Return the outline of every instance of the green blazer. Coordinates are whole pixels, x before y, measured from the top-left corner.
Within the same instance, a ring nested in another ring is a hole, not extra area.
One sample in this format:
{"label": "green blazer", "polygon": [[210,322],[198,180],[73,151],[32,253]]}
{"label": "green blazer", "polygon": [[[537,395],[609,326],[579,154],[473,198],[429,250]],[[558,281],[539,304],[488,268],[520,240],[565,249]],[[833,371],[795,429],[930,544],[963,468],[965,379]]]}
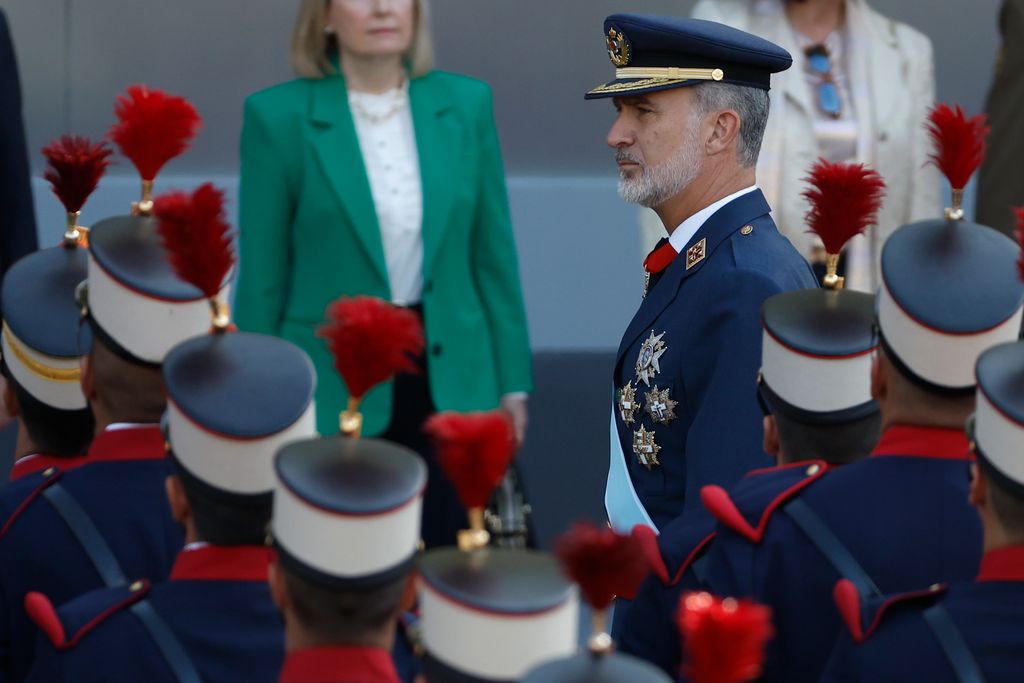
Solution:
{"label": "green blazer", "polygon": [[[306,350],[318,373],[317,404],[318,428],[323,435],[338,432],[338,417],[348,397],[324,341],[315,335],[329,303],[343,295],[370,295],[390,300],[390,289],[378,222],[343,79],[339,73],[319,80],[296,79],[253,94],[246,100],[241,145],[240,220],[240,268],[234,317],[240,329],[281,336]],[[489,86],[472,78],[436,71],[411,80],[409,92],[420,165],[423,195],[423,301],[430,387],[438,410],[481,410],[495,408],[503,393],[532,390],[529,344],[501,158]],[[364,434],[378,434],[388,427],[391,411],[391,386],[371,390],[363,402]]]}

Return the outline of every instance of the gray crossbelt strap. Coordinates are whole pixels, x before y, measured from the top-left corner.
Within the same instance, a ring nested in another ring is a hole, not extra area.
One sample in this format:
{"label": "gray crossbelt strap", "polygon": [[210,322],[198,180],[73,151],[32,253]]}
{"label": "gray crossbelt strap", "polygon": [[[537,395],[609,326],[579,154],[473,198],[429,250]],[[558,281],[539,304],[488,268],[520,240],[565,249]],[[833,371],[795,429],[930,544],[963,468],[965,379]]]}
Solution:
{"label": "gray crossbelt strap", "polygon": [[922,616],[935,635],[957,678],[960,683],[985,683],[984,677],[969,647],[947,611],[941,604],[936,604],[922,612]]}
{"label": "gray crossbelt strap", "polygon": [[[106,586],[113,587],[126,584],[125,576],[111,548],[84,509],[72,495],[57,482],[47,488],[42,494],[57,512],[81,546]],[[169,627],[148,602],[144,600],[133,605],[130,609],[145,627],[179,683],[201,683],[201,680],[185,650]]]}

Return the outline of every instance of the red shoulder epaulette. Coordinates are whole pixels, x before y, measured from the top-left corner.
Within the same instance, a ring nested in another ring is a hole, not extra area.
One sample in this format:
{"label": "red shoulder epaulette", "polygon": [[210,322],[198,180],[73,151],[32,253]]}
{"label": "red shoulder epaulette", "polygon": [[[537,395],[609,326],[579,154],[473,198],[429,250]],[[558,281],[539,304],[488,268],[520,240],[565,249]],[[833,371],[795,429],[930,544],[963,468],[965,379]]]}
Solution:
{"label": "red shoulder epaulette", "polygon": [[759,485],[758,490],[735,501],[725,489],[716,485],[703,486],[701,490],[701,499],[706,509],[725,527],[741,535],[756,544],[762,540],[767,525],[773,513],[786,502],[826,473],[829,467],[824,461],[812,460],[750,472],[737,488],[754,481]]}
{"label": "red shoulder epaulette", "polygon": [[59,609],[55,608],[48,597],[38,592],[29,592],[24,598],[24,607],[28,615],[58,650],[66,650],[75,647],[83,637],[107,619],[144,598],[149,592],[151,584],[148,580],[140,580],[127,585],[101,589],[83,595]]}
{"label": "red shoulder epaulette", "polygon": [[52,466],[41,471],[22,477],[18,483],[27,486],[32,486],[25,498],[21,501],[0,528],[0,538],[4,537],[9,531],[13,524],[24,512],[43,492],[47,488],[55,483],[60,479],[62,472],[59,468]]}
{"label": "red shoulder epaulette", "polygon": [[675,573],[671,574],[658,546],[657,535],[654,531],[645,525],[637,525],[632,532],[642,543],[644,553],[650,564],[652,573],[667,587],[676,586],[689,568],[704,552],[716,535],[715,531],[709,534],[696,545]]}
{"label": "red shoulder epaulette", "polygon": [[[852,582],[844,578],[837,582],[833,591],[833,598],[841,616],[856,643],[862,643],[875,632],[885,614],[895,606],[929,602],[944,594],[949,589],[947,584],[935,584],[927,589],[887,596],[877,606],[865,605],[859,592]],[[863,626],[868,623],[867,629]]]}

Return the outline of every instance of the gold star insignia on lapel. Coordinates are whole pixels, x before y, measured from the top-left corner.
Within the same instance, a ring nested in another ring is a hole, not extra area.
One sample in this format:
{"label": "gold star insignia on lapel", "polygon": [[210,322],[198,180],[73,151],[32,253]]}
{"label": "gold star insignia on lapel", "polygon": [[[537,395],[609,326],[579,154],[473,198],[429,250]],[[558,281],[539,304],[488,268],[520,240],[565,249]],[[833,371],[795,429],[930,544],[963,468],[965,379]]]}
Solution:
{"label": "gold star insignia on lapel", "polygon": [[667,425],[673,420],[677,418],[675,411],[678,402],[670,398],[670,389],[659,390],[656,384],[646,395],[645,410],[650,416],[655,423]]}
{"label": "gold star insignia on lapel", "polygon": [[639,463],[649,470],[656,466],[660,466],[660,461],[658,457],[661,448],[655,441],[653,431],[648,431],[641,425],[640,429],[634,432],[633,445],[633,451],[637,458]]}
{"label": "gold star insignia on lapel", "polygon": [[695,265],[704,259],[706,255],[706,238],[702,238],[701,240],[687,249],[686,256],[686,269],[688,270]]}
{"label": "gold star insignia on lapel", "polygon": [[650,382],[660,370],[659,360],[668,348],[662,338],[666,333],[655,335],[653,329],[649,337],[644,341],[641,347],[635,369],[638,380],[643,381],[645,385],[650,386]]}
{"label": "gold star insignia on lapel", "polygon": [[639,406],[636,400],[636,391],[632,384],[632,379],[628,383],[619,390],[618,406],[623,423],[630,426],[635,420],[635,413]]}

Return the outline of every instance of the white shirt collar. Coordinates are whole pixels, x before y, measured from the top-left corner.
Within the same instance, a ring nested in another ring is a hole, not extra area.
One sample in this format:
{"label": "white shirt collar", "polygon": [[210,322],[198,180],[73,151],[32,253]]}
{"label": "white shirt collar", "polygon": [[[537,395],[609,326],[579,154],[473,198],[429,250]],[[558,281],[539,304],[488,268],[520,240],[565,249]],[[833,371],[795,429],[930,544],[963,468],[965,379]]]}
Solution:
{"label": "white shirt collar", "polygon": [[685,220],[669,235],[669,242],[677,252],[681,252],[691,239],[709,218],[723,206],[744,195],[755,191],[759,189],[755,184],[723,198],[702,209]]}

